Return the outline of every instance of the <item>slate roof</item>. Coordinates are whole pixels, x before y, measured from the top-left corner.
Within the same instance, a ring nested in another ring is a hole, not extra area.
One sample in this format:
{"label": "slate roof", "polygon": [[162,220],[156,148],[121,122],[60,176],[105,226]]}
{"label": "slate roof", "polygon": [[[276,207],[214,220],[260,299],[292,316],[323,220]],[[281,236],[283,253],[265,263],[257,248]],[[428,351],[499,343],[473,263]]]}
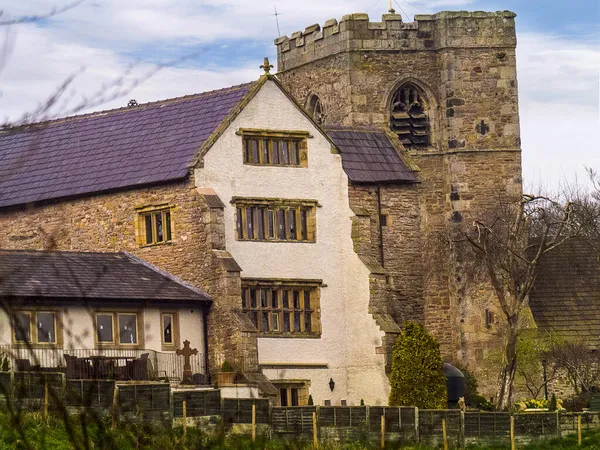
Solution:
{"label": "slate roof", "polygon": [[569,338],[583,338],[591,347],[600,348],[600,263],[599,256],[591,247],[589,242],[584,239],[571,240],[546,255],[540,263],[538,275],[529,300],[535,321],[540,329],[550,331]]}
{"label": "slate roof", "polygon": [[0,250],[0,295],[8,296],[56,299],[102,299],[201,302],[211,302],[210,297],[205,293],[188,285],[142,261],[126,253],[109,253],[9,250]]}
{"label": "slate roof", "polygon": [[334,142],[341,152],[343,167],[351,182],[358,183],[414,183],[418,181],[416,175],[409,169],[400,156],[394,144],[386,133],[381,130],[373,128],[356,128],[333,127],[324,129]]}
{"label": "slate roof", "polygon": [[185,178],[188,173],[188,165],[201,146],[250,89],[253,83],[249,83],[220,90],[125,108],[62,119],[0,132],[0,207],[22,204],[161,182],[167,182]]}

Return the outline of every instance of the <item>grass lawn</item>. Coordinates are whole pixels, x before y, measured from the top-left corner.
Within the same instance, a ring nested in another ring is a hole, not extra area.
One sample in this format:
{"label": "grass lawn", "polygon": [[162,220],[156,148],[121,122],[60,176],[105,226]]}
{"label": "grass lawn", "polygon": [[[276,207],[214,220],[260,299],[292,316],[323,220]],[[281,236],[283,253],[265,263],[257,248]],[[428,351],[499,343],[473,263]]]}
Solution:
{"label": "grass lawn", "polygon": [[[144,425],[128,424],[112,431],[109,421],[86,419],[76,416],[70,416],[66,421],[58,417],[50,417],[46,422],[38,413],[26,413],[12,419],[8,415],[0,413],[0,450],[16,449],[55,450],[79,449],[160,450],[182,449],[231,450],[245,449],[250,450],[311,450],[312,445],[260,438],[253,444],[248,436],[210,436],[196,429],[188,428],[187,437],[184,443],[182,428],[167,428],[160,425],[148,424]],[[576,435],[527,445],[517,446],[518,450],[589,449],[600,450],[600,430],[584,433],[583,447],[578,447]],[[369,444],[360,443],[338,444],[322,444],[320,450],[374,450],[380,448],[376,441]],[[507,449],[511,446],[491,444],[483,446],[467,446],[469,450],[487,449],[494,450]],[[406,450],[428,450],[425,446],[399,447]],[[400,448],[393,445],[386,448]]]}

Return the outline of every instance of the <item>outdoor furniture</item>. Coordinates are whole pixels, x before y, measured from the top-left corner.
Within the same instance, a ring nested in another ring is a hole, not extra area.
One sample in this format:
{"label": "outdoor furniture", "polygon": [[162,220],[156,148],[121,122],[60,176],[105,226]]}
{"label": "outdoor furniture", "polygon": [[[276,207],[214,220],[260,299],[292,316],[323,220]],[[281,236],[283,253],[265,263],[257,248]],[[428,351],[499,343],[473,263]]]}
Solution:
{"label": "outdoor furniture", "polygon": [[84,360],[64,353],[64,357],[66,362],[66,377],[69,379],[85,379],[90,378],[91,372],[89,362],[87,365]]}
{"label": "outdoor furniture", "polygon": [[16,359],[15,362],[15,366],[17,371],[30,371],[31,369],[31,365],[29,360],[27,359]]}
{"label": "outdoor furniture", "polygon": [[[96,379],[131,379],[128,373],[127,367],[134,358],[127,356],[114,356],[94,355],[80,358],[78,359],[85,361],[89,364],[91,371],[91,378]],[[122,366],[118,364],[119,361],[123,361],[126,363]]]}
{"label": "outdoor furniture", "polygon": [[128,364],[129,369],[130,379],[135,380],[148,380],[148,363],[149,353],[144,353],[137,359],[135,359]]}

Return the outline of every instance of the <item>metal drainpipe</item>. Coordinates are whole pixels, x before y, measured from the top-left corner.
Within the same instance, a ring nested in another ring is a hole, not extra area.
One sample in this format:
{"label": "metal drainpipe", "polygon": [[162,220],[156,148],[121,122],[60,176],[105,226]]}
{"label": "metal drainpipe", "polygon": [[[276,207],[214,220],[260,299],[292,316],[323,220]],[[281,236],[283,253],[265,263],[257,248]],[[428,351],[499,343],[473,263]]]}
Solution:
{"label": "metal drainpipe", "polygon": [[377,217],[379,228],[379,242],[380,252],[381,264],[384,269],[385,267],[384,254],[383,231],[383,227],[381,223],[381,186],[382,185],[378,184],[377,189],[377,195],[378,217]]}
{"label": "metal drainpipe", "polygon": [[204,339],[205,367],[207,379],[210,385],[211,379],[209,367],[209,357],[208,350],[209,352],[208,339],[208,325],[207,316],[209,312],[209,307],[203,307],[202,309],[203,317]]}

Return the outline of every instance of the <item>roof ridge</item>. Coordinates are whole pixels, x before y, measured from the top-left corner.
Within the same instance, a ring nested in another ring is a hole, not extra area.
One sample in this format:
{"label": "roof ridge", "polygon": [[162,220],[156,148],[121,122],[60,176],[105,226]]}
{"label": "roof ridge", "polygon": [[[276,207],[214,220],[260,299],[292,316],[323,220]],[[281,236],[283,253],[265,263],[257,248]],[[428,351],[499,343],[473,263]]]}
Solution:
{"label": "roof ridge", "polygon": [[139,104],[134,107],[127,106],[104,110],[94,111],[89,113],[77,114],[51,119],[41,121],[6,127],[0,127],[0,134],[20,131],[72,121],[122,112],[132,111],[161,104],[174,103],[195,99],[202,97],[209,97],[213,95],[217,95],[221,93],[239,90],[250,86],[257,81],[252,81],[223,88],[202,92],[148,102]]}
{"label": "roof ridge", "polygon": [[367,132],[376,132],[385,133],[385,129],[383,127],[371,126],[348,126],[333,124],[335,125],[329,125],[323,127],[325,131],[338,131],[336,130],[344,131]]}
{"label": "roof ridge", "polygon": [[129,257],[127,253],[122,251],[120,252],[108,252],[90,251],[58,250],[51,250],[29,249],[6,249],[0,248],[0,253],[27,253],[50,254],[65,254],[88,255],[110,255],[114,256],[119,255]]}

